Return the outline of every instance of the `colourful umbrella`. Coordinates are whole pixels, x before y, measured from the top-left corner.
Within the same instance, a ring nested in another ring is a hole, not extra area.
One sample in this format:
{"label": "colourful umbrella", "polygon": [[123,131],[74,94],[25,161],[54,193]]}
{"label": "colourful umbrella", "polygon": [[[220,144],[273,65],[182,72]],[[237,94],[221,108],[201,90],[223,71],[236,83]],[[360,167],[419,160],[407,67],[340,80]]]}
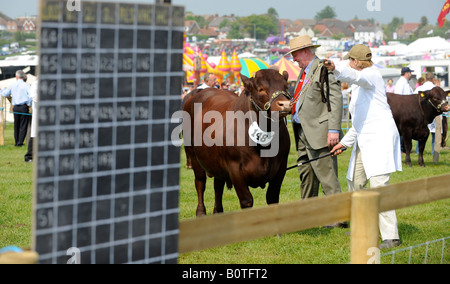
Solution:
{"label": "colourful umbrella", "polygon": [[292,62],[288,60],[284,57],[281,57],[281,59],[277,61],[274,65],[274,66],[278,67],[280,74],[283,74],[284,71],[287,71],[289,75],[289,81],[296,81],[301,71],[301,68],[296,65]]}
{"label": "colourful umbrella", "polygon": [[240,73],[248,78],[253,77],[254,73],[262,69],[268,69],[269,65],[262,60],[258,58],[241,58],[239,60],[241,64],[242,68]]}

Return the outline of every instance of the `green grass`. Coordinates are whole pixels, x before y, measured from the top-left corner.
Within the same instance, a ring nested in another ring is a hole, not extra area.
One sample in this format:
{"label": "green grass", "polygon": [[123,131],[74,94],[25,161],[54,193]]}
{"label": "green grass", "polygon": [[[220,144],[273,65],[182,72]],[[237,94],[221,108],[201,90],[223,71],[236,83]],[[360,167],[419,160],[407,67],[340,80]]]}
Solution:
{"label": "green grass", "polygon": [[[316,228],[302,231],[204,250],[179,255],[179,263],[253,263],[257,264],[276,263],[348,263],[350,255],[350,238],[346,233],[351,229],[333,229]],[[25,147],[20,148],[14,147],[13,124],[7,124],[5,135],[5,145],[0,147],[0,248],[9,245],[27,248],[31,246],[32,184],[33,164],[24,163]],[[402,245],[398,249],[450,236],[450,199],[435,202],[397,210],[399,229]],[[397,172],[391,176],[391,184],[420,179],[431,176],[436,176],[450,173],[450,150],[442,150],[439,164],[434,164],[431,155],[431,143],[429,140],[424,155],[426,168],[418,167],[416,154],[412,154],[413,168],[404,167],[403,172]],[[182,148],[181,155],[180,184],[180,220],[194,218],[197,202],[193,172],[185,168],[185,156]],[[300,200],[299,181],[296,170],[287,171],[280,197],[280,204]],[[347,192],[346,175],[351,151],[345,151],[339,158],[339,178],[343,191]],[[233,189],[224,191],[224,212],[240,210],[238,199]],[[207,208],[207,214],[212,214],[214,203],[213,179],[208,179],[205,195],[205,204]],[[429,249],[427,263],[440,263],[441,243],[432,245]],[[254,207],[265,206],[265,189],[251,189],[254,199]],[[413,251],[412,263],[423,263],[425,248],[418,248]],[[396,259],[395,263],[408,263],[408,253],[400,253]],[[288,165],[295,165],[296,153],[291,146]],[[450,263],[450,245],[446,244],[444,263]],[[382,257],[382,263],[391,263],[391,257]],[[290,132],[292,125],[287,125]]]}
{"label": "green grass", "polygon": [[9,245],[15,245],[19,247],[26,248],[31,247],[31,225],[32,203],[32,175],[33,163],[24,163],[24,156],[27,151],[27,147],[14,147],[13,124],[7,124],[5,132],[5,145],[0,147],[0,248]]}

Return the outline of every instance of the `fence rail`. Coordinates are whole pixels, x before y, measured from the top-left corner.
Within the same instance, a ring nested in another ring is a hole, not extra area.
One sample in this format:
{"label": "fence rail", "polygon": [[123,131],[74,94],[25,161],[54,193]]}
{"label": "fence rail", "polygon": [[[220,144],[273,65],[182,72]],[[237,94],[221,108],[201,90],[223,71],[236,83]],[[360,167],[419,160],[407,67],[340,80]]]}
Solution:
{"label": "fence rail", "polygon": [[[352,217],[352,206],[356,208],[355,202],[359,202],[355,197],[361,193],[380,195],[374,201],[381,212],[412,206],[450,198],[450,174],[417,180],[359,192],[352,192],[329,196],[314,198],[281,204],[270,205],[263,207],[255,208],[180,221],[179,246],[179,252],[182,253],[210,248],[280,234],[294,232],[325,225],[336,222],[349,221]],[[352,245],[352,263],[367,263],[360,259],[368,259],[367,250],[375,245],[371,243],[360,244],[357,248]],[[360,234],[354,234],[352,228],[352,242],[356,242],[357,236],[366,233],[368,228],[359,228]],[[371,219],[359,222],[363,224],[378,224],[378,215],[373,219],[373,213]],[[359,254],[360,258],[353,257]]]}

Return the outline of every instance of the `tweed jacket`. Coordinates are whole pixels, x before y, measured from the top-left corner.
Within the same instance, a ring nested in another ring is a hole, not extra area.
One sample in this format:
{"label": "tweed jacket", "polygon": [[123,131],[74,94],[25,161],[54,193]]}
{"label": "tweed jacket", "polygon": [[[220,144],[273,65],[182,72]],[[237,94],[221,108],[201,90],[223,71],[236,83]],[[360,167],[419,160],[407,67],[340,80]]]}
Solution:
{"label": "tweed jacket", "polygon": [[[329,130],[338,130],[342,137],[341,124],[343,109],[343,101],[340,83],[335,78],[333,72],[329,72],[328,76],[330,85],[330,98],[331,112],[328,113],[327,104],[322,102],[322,99],[320,91],[320,70],[317,70],[317,75],[313,78],[313,74],[318,67],[320,59],[316,57],[312,63],[303,85],[301,96],[298,102],[299,104],[298,114],[302,128],[305,134],[309,144],[306,146],[315,150],[328,147],[327,140]],[[296,89],[303,74],[303,69],[297,80]],[[312,80],[311,84],[308,89],[305,89],[311,80]]]}

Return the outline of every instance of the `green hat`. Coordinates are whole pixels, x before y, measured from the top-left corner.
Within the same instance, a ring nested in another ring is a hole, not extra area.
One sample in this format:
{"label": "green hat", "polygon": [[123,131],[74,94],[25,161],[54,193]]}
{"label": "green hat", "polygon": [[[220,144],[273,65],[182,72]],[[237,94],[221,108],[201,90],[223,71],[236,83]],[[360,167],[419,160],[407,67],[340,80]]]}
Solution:
{"label": "green hat", "polygon": [[372,57],[372,54],[370,48],[362,44],[357,44],[359,45],[354,45],[351,49],[343,59],[346,60],[350,58],[356,59],[360,61],[370,61]]}

